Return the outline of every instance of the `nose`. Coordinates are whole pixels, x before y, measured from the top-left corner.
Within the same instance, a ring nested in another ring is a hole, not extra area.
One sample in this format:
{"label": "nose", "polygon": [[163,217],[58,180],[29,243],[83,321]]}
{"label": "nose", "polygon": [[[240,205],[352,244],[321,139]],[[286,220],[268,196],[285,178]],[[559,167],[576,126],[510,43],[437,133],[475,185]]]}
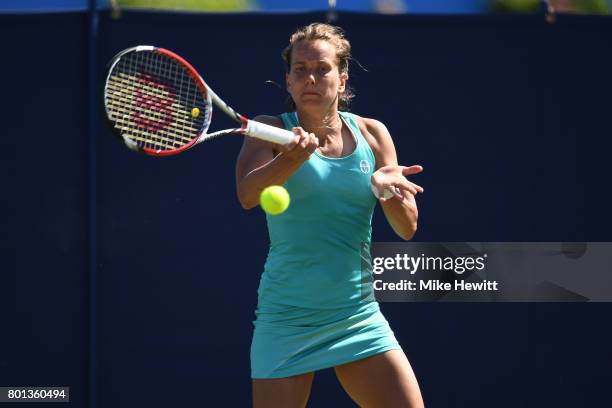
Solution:
{"label": "nose", "polygon": [[315,76],[312,72],[308,74],[306,78],[306,82],[314,85],[315,83]]}

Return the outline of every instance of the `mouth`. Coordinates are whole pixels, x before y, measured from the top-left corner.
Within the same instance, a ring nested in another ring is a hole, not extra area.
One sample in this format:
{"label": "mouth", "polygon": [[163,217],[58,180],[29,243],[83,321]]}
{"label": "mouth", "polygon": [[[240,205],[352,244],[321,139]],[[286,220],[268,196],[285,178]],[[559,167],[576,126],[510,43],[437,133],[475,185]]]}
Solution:
{"label": "mouth", "polygon": [[319,96],[319,94],[315,92],[305,92],[301,95],[306,96]]}

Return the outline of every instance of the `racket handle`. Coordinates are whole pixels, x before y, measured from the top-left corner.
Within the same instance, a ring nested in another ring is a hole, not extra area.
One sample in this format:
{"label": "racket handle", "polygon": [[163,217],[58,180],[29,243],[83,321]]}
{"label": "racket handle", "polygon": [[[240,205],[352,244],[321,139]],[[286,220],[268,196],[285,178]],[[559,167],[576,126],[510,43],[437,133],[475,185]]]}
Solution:
{"label": "racket handle", "polygon": [[257,138],[279,144],[285,144],[289,142],[294,138],[295,134],[287,130],[252,120],[248,120],[244,133],[249,136]]}

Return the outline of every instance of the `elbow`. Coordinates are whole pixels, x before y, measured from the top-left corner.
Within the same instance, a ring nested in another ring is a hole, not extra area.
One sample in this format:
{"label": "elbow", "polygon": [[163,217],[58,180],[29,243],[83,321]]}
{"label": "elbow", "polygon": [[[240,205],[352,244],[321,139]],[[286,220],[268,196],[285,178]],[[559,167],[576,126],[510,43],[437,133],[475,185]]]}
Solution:
{"label": "elbow", "polygon": [[253,208],[253,206],[246,202],[241,200],[239,200],[241,206],[244,210],[248,210]]}
{"label": "elbow", "polygon": [[249,210],[256,207],[258,204],[257,202],[253,202],[251,199],[250,201],[243,197],[242,198],[239,194],[238,199],[239,200],[241,207],[245,210]]}
{"label": "elbow", "polygon": [[412,205],[409,206],[411,214],[411,219],[409,223],[408,224],[409,229],[404,240],[411,240],[414,236],[416,233],[418,226],[418,209],[416,205],[413,201]]}
{"label": "elbow", "polygon": [[395,216],[391,214],[387,216],[388,221],[395,232],[401,239],[407,241],[413,238],[417,230],[418,211],[415,205],[405,204],[404,211],[401,215]]}
{"label": "elbow", "polygon": [[398,235],[404,240],[407,241],[412,240],[417,231],[418,223],[418,208],[414,205],[409,205],[409,221],[404,224],[402,230]]}
{"label": "elbow", "polygon": [[258,201],[251,198],[238,186],[237,193],[238,200],[241,206],[244,210],[248,210],[253,208],[257,206],[258,205]]}
{"label": "elbow", "polygon": [[400,237],[400,238],[406,241],[412,240],[417,230],[417,222],[415,221],[406,226],[403,231],[397,232]]}
{"label": "elbow", "polygon": [[247,203],[249,204],[243,203],[241,203],[242,208],[245,210],[249,210],[254,208],[257,207],[258,204],[253,204]]}

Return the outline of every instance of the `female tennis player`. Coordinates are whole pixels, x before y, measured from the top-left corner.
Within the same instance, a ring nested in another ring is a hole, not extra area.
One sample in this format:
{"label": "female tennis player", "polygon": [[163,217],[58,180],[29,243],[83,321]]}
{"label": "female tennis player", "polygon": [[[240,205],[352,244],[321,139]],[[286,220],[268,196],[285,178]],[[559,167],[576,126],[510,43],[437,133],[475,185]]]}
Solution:
{"label": "female tennis player", "polygon": [[[251,366],[254,407],[305,407],[308,400],[315,370],[332,367],[344,389],[357,404],[364,407],[423,407],[423,402],[413,370],[371,293],[371,287],[362,284],[361,258],[370,263],[371,219],[375,203],[379,201],[392,228],[402,239],[411,239],[416,230],[417,214],[415,195],[424,190],[404,177],[422,171],[420,166],[398,166],[394,144],[383,123],[346,112],[352,93],[347,84],[350,46],[339,27],[316,23],[297,29],[282,55],[287,64],[286,83],[292,107],[291,111],[277,116],[258,116],[256,120],[295,132],[294,140],[282,147],[257,139],[245,137],[236,168],[238,198],[245,209],[256,207],[261,190],[270,185],[284,185],[291,196],[291,206],[281,215],[267,216],[270,248],[258,291],[258,303],[251,349]],[[390,198],[379,197],[385,189],[395,192]]]}

